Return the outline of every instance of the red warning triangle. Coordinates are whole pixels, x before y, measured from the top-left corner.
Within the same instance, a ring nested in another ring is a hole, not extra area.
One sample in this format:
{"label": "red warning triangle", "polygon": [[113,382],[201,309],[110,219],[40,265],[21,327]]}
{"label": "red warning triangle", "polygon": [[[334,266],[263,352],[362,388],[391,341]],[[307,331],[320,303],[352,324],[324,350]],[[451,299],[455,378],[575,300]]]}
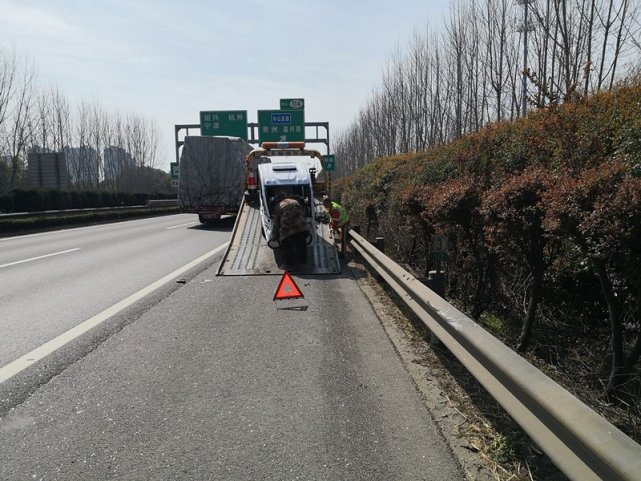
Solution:
{"label": "red warning triangle", "polygon": [[294,299],[299,298],[303,298],[304,296],[289,273],[290,272],[285,271],[281,279],[275,294],[273,300]]}

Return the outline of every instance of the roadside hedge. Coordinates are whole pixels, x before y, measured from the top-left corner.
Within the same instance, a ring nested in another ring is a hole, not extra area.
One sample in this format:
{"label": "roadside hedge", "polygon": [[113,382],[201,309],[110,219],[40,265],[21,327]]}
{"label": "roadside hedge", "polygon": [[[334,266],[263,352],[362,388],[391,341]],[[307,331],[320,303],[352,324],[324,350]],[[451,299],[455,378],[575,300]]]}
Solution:
{"label": "roadside hedge", "polygon": [[367,237],[385,236],[388,255],[425,277],[434,267],[430,254],[431,239],[436,235],[448,237],[447,297],[479,322],[491,318],[502,336],[512,340],[519,350],[534,349],[540,355],[554,357],[556,365],[572,370],[571,358],[579,346],[589,345],[589,352],[598,359],[580,380],[598,389],[606,384],[608,395],[621,390],[641,396],[639,361],[641,354],[641,130],[641,86],[631,86],[600,94],[572,103],[540,109],[517,121],[496,123],[452,143],[425,151],[375,159],[352,175],[335,182],[335,194]]}
{"label": "roadside hedge", "polygon": [[132,193],[116,193],[104,191],[68,191],[37,189],[26,190],[22,189],[16,189],[7,194],[0,195],[0,212],[8,213],[15,212],[35,212],[40,211],[74,209],[144,205],[148,200],[172,198],[172,195],[162,194]]}
{"label": "roadside hedge", "polygon": [[0,233],[5,235],[14,234],[19,234],[37,231],[44,229],[52,229],[64,227],[85,225],[122,220],[175,214],[180,213],[180,209],[175,206],[167,206],[165,207],[149,207],[100,211],[96,212],[75,212],[66,214],[52,215],[40,215],[32,217],[18,218],[0,218]]}

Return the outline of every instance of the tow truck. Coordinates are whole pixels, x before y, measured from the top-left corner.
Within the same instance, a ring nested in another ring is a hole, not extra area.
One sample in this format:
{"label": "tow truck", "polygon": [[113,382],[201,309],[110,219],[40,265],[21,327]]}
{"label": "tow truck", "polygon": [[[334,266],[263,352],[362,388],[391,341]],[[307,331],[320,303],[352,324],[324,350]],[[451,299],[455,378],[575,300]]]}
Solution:
{"label": "tow truck", "polygon": [[[218,271],[217,275],[278,275],[288,270],[297,274],[335,274],[342,271],[332,231],[327,221],[327,214],[322,204],[322,195],[328,192],[328,177],[325,171],[319,181],[317,174],[324,158],[317,150],[305,148],[304,142],[264,142],[260,147],[252,150],[247,156],[245,162],[245,195],[232,231],[231,237]],[[273,226],[273,196],[278,191],[285,191],[290,195],[301,196],[305,201],[306,218],[310,229],[307,263],[293,271],[284,262],[281,250],[274,243],[269,241]]]}

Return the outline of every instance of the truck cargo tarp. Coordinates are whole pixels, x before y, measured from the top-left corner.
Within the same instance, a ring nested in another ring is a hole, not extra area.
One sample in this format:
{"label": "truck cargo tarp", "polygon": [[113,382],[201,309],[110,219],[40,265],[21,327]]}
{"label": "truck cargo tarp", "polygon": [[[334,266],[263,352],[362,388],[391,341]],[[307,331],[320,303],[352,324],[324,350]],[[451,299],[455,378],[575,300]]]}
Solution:
{"label": "truck cargo tarp", "polygon": [[187,136],[184,140],[183,150],[180,159],[180,174],[178,200],[178,204],[183,210],[197,212],[214,207],[221,207],[231,210],[238,209],[241,204],[243,196],[244,167],[245,157],[253,148],[242,139],[234,137],[211,137]]}

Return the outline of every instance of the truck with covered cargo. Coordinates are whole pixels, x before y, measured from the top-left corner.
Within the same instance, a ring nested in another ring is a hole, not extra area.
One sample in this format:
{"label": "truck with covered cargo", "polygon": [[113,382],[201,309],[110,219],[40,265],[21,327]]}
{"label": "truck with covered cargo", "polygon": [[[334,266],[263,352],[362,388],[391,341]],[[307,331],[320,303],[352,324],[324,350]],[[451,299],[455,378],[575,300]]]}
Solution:
{"label": "truck with covered cargo", "polygon": [[198,214],[199,221],[203,223],[217,221],[223,214],[236,214],[241,206],[245,190],[244,180],[245,176],[246,156],[253,148],[243,139],[234,137],[188,136],[184,140],[183,148],[180,160],[180,175],[178,187],[178,204],[183,212]]}

